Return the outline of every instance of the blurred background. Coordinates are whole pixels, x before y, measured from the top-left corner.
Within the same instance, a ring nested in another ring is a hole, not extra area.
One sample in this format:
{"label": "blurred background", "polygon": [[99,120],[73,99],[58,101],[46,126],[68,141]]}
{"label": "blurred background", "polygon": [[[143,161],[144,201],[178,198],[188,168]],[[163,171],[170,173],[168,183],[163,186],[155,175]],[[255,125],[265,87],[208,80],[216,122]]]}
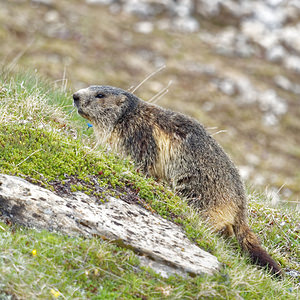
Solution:
{"label": "blurred background", "polygon": [[267,194],[272,204],[288,204],[299,209],[300,183],[300,0],[262,0],[258,1],[238,0],[91,0],[0,0],[0,60],[2,68],[15,72],[19,70],[31,70],[49,80],[52,85],[72,91],[94,84],[106,84],[128,89],[136,86],[151,74],[156,73],[138,88],[135,94],[146,101],[154,97],[158,105],[188,114],[200,121],[232,157],[248,187]]}

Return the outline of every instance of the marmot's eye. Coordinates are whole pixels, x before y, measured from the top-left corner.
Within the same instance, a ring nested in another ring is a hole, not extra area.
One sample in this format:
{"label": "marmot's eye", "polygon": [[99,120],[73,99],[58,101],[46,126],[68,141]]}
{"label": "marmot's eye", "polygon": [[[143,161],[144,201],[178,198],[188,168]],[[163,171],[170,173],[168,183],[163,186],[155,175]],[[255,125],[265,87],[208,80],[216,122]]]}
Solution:
{"label": "marmot's eye", "polygon": [[100,93],[95,96],[97,98],[104,98],[105,96],[106,95]]}

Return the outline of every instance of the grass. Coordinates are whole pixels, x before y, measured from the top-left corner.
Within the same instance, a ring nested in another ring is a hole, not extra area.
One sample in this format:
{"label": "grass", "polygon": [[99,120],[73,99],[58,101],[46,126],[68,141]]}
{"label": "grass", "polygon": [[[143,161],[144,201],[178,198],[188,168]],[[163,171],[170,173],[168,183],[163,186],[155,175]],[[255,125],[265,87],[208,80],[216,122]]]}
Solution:
{"label": "grass", "polygon": [[[73,113],[70,94],[63,89],[54,89],[34,75],[25,74],[17,74],[13,76],[2,75],[0,82],[0,172],[20,176],[59,193],[62,187],[67,188],[71,191],[80,190],[95,196],[100,206],[108,194],[123,198],[129,193],[134,194],[138,203],[181,225],[190,239],[206,250],[217,256],[223,264],[221,272],[213,276],[199,276],[183,278],[176,276],[162,278],[151,270],[140,266],[138,256],[133,252],[98,238],[69,237],[61,234],[21,227],[12,223],[3,215],[0,220],[0,274],[0,299],[46,299],[50,298],[73,299],[219,299],[296,299],[299,294],[299,284],[288,276],[282,280],[274,279],[265,271],[250,264],[246,256],[241,255],[235,240],[225,240],[212,232],[199,218],[196,213],[166,187],[138,173],[129,160],[122,160],[105,150],[95,147],[92,131],[88,127],[85,121]],[[299,269],[299,230],[296,225],[300,216],[294,212],[268,208],[265,203],[266,197],[249,192],[250,218],[251,226],[261,237],[263,245],[284,268]],[[70,178],[74,179],[71,186],[67,185]]]}

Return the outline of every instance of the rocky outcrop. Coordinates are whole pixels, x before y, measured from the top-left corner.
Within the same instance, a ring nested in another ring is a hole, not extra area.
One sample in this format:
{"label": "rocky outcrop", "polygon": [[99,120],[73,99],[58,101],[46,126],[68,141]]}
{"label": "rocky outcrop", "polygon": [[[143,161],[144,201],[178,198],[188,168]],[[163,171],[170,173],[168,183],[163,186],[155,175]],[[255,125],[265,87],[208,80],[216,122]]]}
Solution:
{"label": "rocky outcrop", "polygon": [[98,236],[112,241],[146,256],[141,261],[166,274],[173,273],[184,274],[182,273],[199,274],[203,273],[212,274],[220,268],[220,264],[215,257],[199,248],[188,239],[180,227],[165,219],[139,206],[111,197],[103,204],[98,204],[85,194],[77,193],[73,199],[60,197],[50,191],[30,183],[20,178],[6,175],[0,175],[0,213],[12,221],[21,225],[61,232],[69,235]]}

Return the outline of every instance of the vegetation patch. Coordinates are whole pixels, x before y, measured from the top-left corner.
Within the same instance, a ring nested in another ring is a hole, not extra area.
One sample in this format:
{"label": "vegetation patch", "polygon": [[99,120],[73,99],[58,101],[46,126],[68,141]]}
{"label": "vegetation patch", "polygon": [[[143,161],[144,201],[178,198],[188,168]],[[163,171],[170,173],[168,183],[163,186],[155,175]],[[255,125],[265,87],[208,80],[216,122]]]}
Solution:
{"label": "vegetation patch", "polygon": [[[19,176],[52,190],[61,195],[71,196],[75,192],[83,192],[95,198],[99,205],[110,195],[120,198],[125,201],[141,205],[181,225],[189,238],[206,250],[217,256],[224,266],[221,272],[213,276],[201,276],[182,278],[178,276],[163,278],[149,269],[140,267],[138,257],[130,250],[119,247],[99,238],[85,239],[78,237],[71,238],[60,234],[20,227],[10,223],[8,218],[2,217],[0,224],[0,246],[3,250],[0,255],[0,295],[4,298],[42,299],[47,298],[90,299],[195,299],[200,298],[215,299],[219,298],[272,299],[296,299],[299,292],[298,281],[288,277],[282,280],[273,279],[266,271],[250,264],[246,256],[241,255],[234,240],[225,240],[212,232],[199,218],[196,212],[164,185],[144,176],[137,171],[129,160],[123,160],[106,150],[95,146],[91,131],[83,120],[73,113],[70,95],[64,92],[54,91],[35,77],[29,77],[28,81],[21,75],[3,78],[0,84],[0,172]],[[297,238],[300,230],[294,225],[299,218],[298,214],[267,208],[263,203],[263,197],[251,194],[250,217],[252,227],[262,239],[263,245],[282,266],[299,270],[299,242]]]}

